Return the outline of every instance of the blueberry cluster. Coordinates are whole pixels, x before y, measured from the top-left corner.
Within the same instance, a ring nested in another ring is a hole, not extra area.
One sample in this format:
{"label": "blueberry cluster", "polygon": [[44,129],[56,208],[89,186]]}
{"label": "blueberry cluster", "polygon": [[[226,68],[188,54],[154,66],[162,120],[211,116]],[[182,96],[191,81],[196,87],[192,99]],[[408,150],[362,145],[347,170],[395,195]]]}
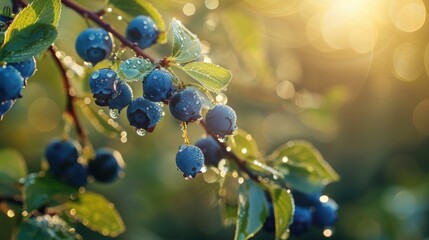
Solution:
{"label": "blueberry cluster", "polygon": [[105,183],[114,181],[119,175],[124,166],[124,162],[120,153],[117,151],[105,148],[98,149],[95,153],[95,157],[86,163],[85,159],[81,155],[81,146],[75,141],[68,139],[53,139],[48,145],[45,151],[45,157],[49,165],[49,172],[55,176],[62,179],[72,185],[78,187],[86,186],[88,177],[92,176],[96,181]]}
{"label": "blueberry cluster", "polygon": [[[332,229],[337,219],[337,215],[338,205],[334,200],[325,195],[321,196],[320,194],[308,194],[293,190],[292,192],[295,204],[295,208],[292,222],[289,227],[291,235],[296,236],[300,236],[310,230],[313,225],[323,230],[328,229]],[[269,215],[264,224],[264,230],[271,232],[275,231],[274,212],[272,202],[269,202]]]}
{"label": "blueberry cluster", "polygon": [[13,106],[15,100],[22,97],[22,90],[27,84],[27,79],[35,73],[36,69],[36,62],[33,56],[28,59],[20,62],[8,63],[5,65],[0,67],[0,120],[6,112]]}
{"label": "blueberry cluster", "polygon": [[[104,107],[109,107],[111,118],[117,118],[122,110],[127,107],[126,115],[130,125],[136,128],[139,135],[143,135],[154,130],[164,114],[162,106],[168,103],[169,111],[174,118],[185,124],[203,119],[202,110],[204,100],[196,89],[179,83],[172,73],[162,67],[156,65],[149,60],[141,57],[132,57],[122,61],[116,71],[110,68],[98,69],[91,74],[89,80],[90,89],[97,105]],[[176,156],[176,165],[186,178],[192,178],[204,170],[205,165],[216,165],[224,157],[220,147],[212,136],[197,142],[197,146],[186,144],[180,146]],[[83,60],[95,64],[111,55],[113,44],[109,34],[104,29],[89,28],[80,33],[76,41],[76,50]],[[236,129],[236,114],[232,108],[223,104],[212,104],[204,119],[208,133],[220,139],[232,134]],[[153,20],[147,16],[138,16],[131,21],[126,30],[126,38],[137,45],[142,49],[149,47],[156,42],[159,32]],[[136,81],[142,81],[143,95],[133,98],[133,91],[129,84]]]}

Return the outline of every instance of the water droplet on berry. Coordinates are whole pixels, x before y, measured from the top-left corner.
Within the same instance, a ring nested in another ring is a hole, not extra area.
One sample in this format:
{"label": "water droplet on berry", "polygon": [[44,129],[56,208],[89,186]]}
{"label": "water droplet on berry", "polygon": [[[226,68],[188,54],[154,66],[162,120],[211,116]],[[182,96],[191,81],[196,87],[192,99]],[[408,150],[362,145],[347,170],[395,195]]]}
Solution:
{"label": "water droplet on berry", "polygon": [[145,136],[145,135],[147,132],[145,129],[141,128],[139,129],[137,129],[136,132],[139,136]]}
{"label": "water droplet on berry", "polygon": [[188,176],[187,177],[186,175],[185,180],[192,180],[194,178],[190,175]]}
{"label": "water droplet on berry", "polygon": [[109,71],[110,72],[107,72],[106,76],[110,78],[113,77],[114,73],[113,75],[113,72]]}
{"label": "water droplet on berry", "polygon": [[93,66],[93,64],[89,62],[84,61],[84,65],[89,68],[92,68]]}
{"label": "water droplet on berry", "polygon": [[206,166],[202,166],[202,168],[200,170],[201,173],[205,173],[207,171],[207,167]]}
{"label": "water droplet on berry", "polygon": [[115,119],[119,117],[119,110],[117,109],[110,109],[109,114],[111,118]]}
{"label": "water droplet on berry", "polygon": [[98,71],[94,72],[92,74],[92,79],[96,79],[99,78],[100,75]]}
{"label": "water droplet on berry", "polygon": [[194,103],[197,105],[201,104],[200,103],[200,101],[198,100]]}
{"label": "water droplet on berry", "polygon": [[179,147],[178,151],[181,152],[188,146],[184,144],[183,144],[180,146]]}
{"label": "water droplet on berry", "polygon": [[91,41],[95,39],[95,35],[91,34],[90,36],[89,34],[89,40]]}

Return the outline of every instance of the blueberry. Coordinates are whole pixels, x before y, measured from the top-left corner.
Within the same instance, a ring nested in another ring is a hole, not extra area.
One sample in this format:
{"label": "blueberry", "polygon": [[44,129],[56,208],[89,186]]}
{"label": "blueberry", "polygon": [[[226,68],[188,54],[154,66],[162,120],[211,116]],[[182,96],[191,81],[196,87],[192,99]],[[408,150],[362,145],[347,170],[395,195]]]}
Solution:
{"label": "blueberry", "polygon": [[268,202],[269,214],[264,223],[263,228],[266,232],[274,232],[275,230],[275,219],[273,203],[270,201]]}
{"label": "blueberry", "polygon": [[141,15],[136,17],[131,21],[127,27],[126,32],[126,38],[132,42],[138,44],[139,48],[144,49],[150,46],[155,43],[158,37],[159,33],[157,27],[154,22],[152,18],[148,16]]}
{"label": "blueberry", "polygon": [[127,112],[127,116],[131,126],[137,127],[135,128],[140,129],[144,129],[147,131],[152,132],[157,124],[160,120],[162,116],[162,110],[159,105],[141,97],[138,97],[131,102],[128,107]]}
{"label": "blueberry", "polygon": [[207,113],[205,117],[205,123],[208,131],[216,135],[217,136],[222,138],[233,133],[236,129],[236,114],[234,110],[230,107],[226,105],[222,104],[216,104],[214,108],[210,109]]}
{"label": "blueberry", "polygon": [[173,77],[169,72],[163,69],[155,69],[144,78],[143,85],[144,97],[149,100],[154,102],[165,101],[169,99],[172,95],[175,88],[172,81]]}
{"label": "blueberry", "polygon": [[47,161],[49,165],[49,170],[56,175],[60,176],[64,175],[65,171],[70,167],[75,164],[77,164],[77,160],[79,156],[79,151],[80,147],[78,143],[72,140],[54,139],[47,146],[45,152],[45,156]]}
{"label": "blueberry", "polygon": [[75,47],[78,54],[82,59],[93,64],[95,64],[110,56],[113,47],[113,43],[111,38],[107,31],[103,29],[99,28],[87,28],[78,35],[75,43]]}
{"label": "blueberry", "polygon": [[36,62],[34,57],[32,57],[20,62],[10,63],[8,63],[8,65],[13,67],[20,72],[21,75],[24,79],[25,80],[32,76],[35,73],[36,69]]}
{"label": "blueberry", "polygon": [[89,175],[87,167],[79,163],[76,163],[66,169],[63,176],[65,180],[66,181],[72,185],[77,187],[81,187],[86,185],[88,176]]}
{"label": "blueberry", "polygon": [[13,105],[14,101],[10,100],[5,100],[7,101],[0,102],[0,120],[1,120],[6,112],[10,110]]}
{"label": "blueberry", "polygon": [[89,173],[93,176],[95,180],[101,182],[105,182],[105,183],[114,181],[118,176],[124,165],[124,163],[121,154],[117,151],[105,148],[96,150],[96,155],[94,159],[89,161],[88,166]]}
{"label": "blueberry", "polygon": [[120,81],[117,86],[117,96],[109,101],[108,100],[108,105],[110,109],[116,109],[120,111],[124,108],[129,105],[132,99],[133,93],[131,87],[126,83],[122,81]]}
{"label": "blueberry", "polygon": [[310,194],[304,193],[294,189],[293,188],[292,193],[294,200],[295,203],[301,206],[308,207],[312,207],[318,204],[321,194],[318,192]]}
{"label": "blueberry", "polygon": [[337,219],[337,214],[338,206],[337,204],[334,200],[330,199],[327,201],[323,201],[325,202],[319,201],[317,205],[316,203],[315,209],[313,213],[313,224],[318,227],[322,228],[322,229],[330,227],[334,227],[333,226]]}
{"label": "blueberry", "polygon": [[121,62],[118,72],[119,76],[123,79],[129,81],[134,81],[143,80],[146,75],[154,68],[154,64],[150,61],[146,59],[139,57],[133,57]]}
{"label": "blueberry", "polygon": [[195,144],[195,146],[199,147],[202,151],[204,155],[205,163],[207,165],[218,166],[219,161],[224,157],[224,153],[222,149],[218,143],[213,137],[209,136],[206,138],[202,138],[198,140]]}
{"label": "blueberry", "polygon": [[22,78],[20,73],[14,68],[10,66],[6,66],[4,67],[0,67],[0,102],[11,100],[22,97],[21,93],[24,83],[23,78]]}
{"label": "blueberry", "polygon": [[108,106],[110,100],[117,96],[117,86],[120,80],[116,80],[117,76],[116,72],[109,68],[105,68],[93,72],[90,77],[89,82],[91,91],[95,99],[95,103],[100,106]]}
{"label": "blueberry", "polygon": [[185,122],[192,122],[201,119],[202,99],[197,92],[197,91],[191,88],[187,88],[184,90],[176,93],[170,98],[169,103],[169,108],[171,113],[174,117],[180,121]]}
{"label": "blueberry", "polygon": [[0,31],[6,31],[7,28],[13,20],[14,19],[3,15],[0,15]]}
{"label": "blueberry", "polygon": [[312,215],[310,209],[311,208],[307,208],[297,205],[295,205],[295,209],[292,223],[289,227],[291,234],[292,235],[296,236],[300,236],[301,235],[309,230],[312,224]]}
{"label": "blueberry", "polygon": [[178,151],[176,155],[176,164],[179,170],[183,172],[183,176],[185,177],[189,177],[189,176],[193,178],[201,171],[204,166],[203,164],[204,162],[204,157],[203,153],[200,148],[196,147],[197,146],[187,145],[184,144],[180,146]]}

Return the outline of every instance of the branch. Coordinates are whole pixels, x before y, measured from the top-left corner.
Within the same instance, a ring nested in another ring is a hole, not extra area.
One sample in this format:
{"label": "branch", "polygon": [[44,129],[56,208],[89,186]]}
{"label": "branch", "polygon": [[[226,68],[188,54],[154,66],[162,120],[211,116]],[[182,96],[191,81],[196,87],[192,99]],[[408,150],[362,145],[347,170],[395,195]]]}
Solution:
{"label": "branch", "polygon": [[0,195],[0,203],[3,202],[9,203],[13,203],[19,205],[23,205],[23,201],[21,197],[17,197],[3,196]]}
{"label": "branch", "polygon": [[65,113],[69,115],[73,120],[77,133],[80,139],[83,143],[87,143],[87,135],[78,118],[76,112],[74,102],[76,99],[75,91],[73,87],[71,86],[69,77],[67,76],[66,69],[57,55],[57,50],[55,46],[53,44],[49,49],[49,50],[53,58],[61,73],[64,87],[66,94],[66,106]]}
{"label": "branch", "polygon": [[137,55],[147,59],[154,63],[157,61],[152,57],[143,52],[143,50],[139,48],[137,44],[132,42],[128,40],[120,33],[116,30],[108,23],[101,19],[99,13],[96,13],[88,10],[82,7],[77,4],[72,0],[62,0],[62,3],[79,14],[90,19],[104,29],[109,32],[125,46],[126,46],[133,50]]}

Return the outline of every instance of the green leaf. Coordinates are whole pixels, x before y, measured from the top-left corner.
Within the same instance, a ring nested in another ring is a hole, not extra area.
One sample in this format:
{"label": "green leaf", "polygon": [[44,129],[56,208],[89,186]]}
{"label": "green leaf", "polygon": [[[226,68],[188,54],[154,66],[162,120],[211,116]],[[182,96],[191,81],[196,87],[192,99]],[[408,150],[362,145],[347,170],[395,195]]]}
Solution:
{"label": "green leaf", "polygon": [[73,240],[82,239],[65,221],[58,216],[54,215],[55,216],[44,215],[44,216],[31,217],[25,222],[21,223],[19,232],[16,239],[19,240],[26,240],[30,239],[35,240]]}
{"label": "green leaf", "polygon": [[235,237],[233,238],[236,240],[241,240],[248,239],[254,236],[262,227],[268,215],[268,203],[263,189],[259,185],[252,181],[248,180],[240,186],[239,193],[239,206],[237,215],[238,217],[236,225]]}
{"label": "green leaf", "polygon": [[172,53],[172,57],[176,62],[181,63],[186,63],[194,61],[198,59],[201,55],[201,43],[197,36],[190,31],[184,26],[183,26],[181,22],[174,18],[173,17],[172,22],[173,48]]}
{"label": "green leaf", "polygon": [[191,62],[180,68],[183,70],[183,71],[196,80],[209,90],[214,92],[218,92],[225,89],[228,85],[232,78],[232,74],[230,70],[221,67],[217,65],[211,63],[201,62]]}
{"label": "green leaf", "polygon": [[290,141],[280,147],[271,154],[270,158],[273,162],[274,166],[278,171],[282,172],[286,180],[291,184],[293,188],[306,193],[312,193],[318,191],[320,191],[328,184],[339,180],[339,176],[323,158],[319,151],[313,147],[309,142],[297,140],[299,141]]}
{"label": "green leaf", "polygon": [[68,184],[48,175],[44,176],[36,174],[30,174],[26,179],[24,185],[24,208],[28,213],[43,206],[54,206],[69,200],[72,196],[78,192],[78,189]]}
{"label": "green leaf", "polygon": [[292,196],[289,190],[286,190],[282,188],[270,188],[270,194],[273,205],[274,213],[275,224],[276,234],[276,239],[287,239],[289,233],[288,229],[293,219],[294,207],[294,201]]}
{"label": "green leaf", "polygon": [[54,26],[42,23],[37,23],[26,27],[14,32],[10,39],[0,48],[0,60],[7,62],[17,62],[22,61],[31,57],[39,54],[48,48],[55,40],[57,36],[57,31]]}
{"label": "green leaf", "polygon": [[153,5],[147,1],[143,0],[110,0],[110,4],[111,4],[116,8],[122,10],[124,14],[130,15],[134,17],[141,15],[145,15],[149,16],[153,19],[156,24],[159,31],[159,35],[157,41],[157,42],[162,44],[167,42],[166,30],[166,26],[164,21],[161,15],[157,9]]}
{"label": "green leaf", "polygon": [[11,24],[8,29],[5,36],[5,42],[10,41],[16,33],[36,23],[44,24],[53,26],[54,28],[58,26],[61,10],[61,0],[35,0],[25,8],[16,16]]}
{"label": "green leaf", "polygon": [[15,150],[9,149],[1,149],[0,152],[0,194],[7,196],[14,196],[20,193],[18,186],[19,179],[26,176],[28,171],[26,164],[21,154]]}
{"label": "green leaf", "polygon": [[256,142],[252,136],[247,132],[246,131],[241,129],[237,129],[237,131],[235,135],[229,137],[226,143],[226,145],[230,147],[232,152],[239,157],[239,158],[249,160],[247,161],[252,161],[257,159],[260,160],[261,158],[261,153],[260,153]]}
{"label": "green leaf", "polygon": [[71,216],[79,221],[84,225],[92,230],[100,233],[105,236],[115,237],[124,232],[125,228],[123,221],[121,217],[114,207],[113,203],[112,203],[107,200],[101,195],[95,193],[89,192],[86,192],[79,194],[77,199],[73,201],[69,201],[64,204],[65,207],[70,210]]}

